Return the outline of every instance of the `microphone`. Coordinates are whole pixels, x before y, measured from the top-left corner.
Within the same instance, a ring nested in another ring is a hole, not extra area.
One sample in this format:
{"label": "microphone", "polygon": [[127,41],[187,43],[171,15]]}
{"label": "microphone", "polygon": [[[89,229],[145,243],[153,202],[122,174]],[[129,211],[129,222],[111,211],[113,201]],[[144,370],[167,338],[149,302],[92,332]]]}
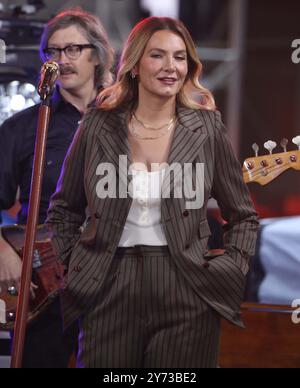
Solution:
{"label": "microphone", "polygon": [[59,75],[59,66],[56,62],[52,61],[49,61],[44,63],[41,69],[41,71],[40,82],[38,88],[38,92],[42,100],[44,101],[52,94],[55,83],[56,80]]}

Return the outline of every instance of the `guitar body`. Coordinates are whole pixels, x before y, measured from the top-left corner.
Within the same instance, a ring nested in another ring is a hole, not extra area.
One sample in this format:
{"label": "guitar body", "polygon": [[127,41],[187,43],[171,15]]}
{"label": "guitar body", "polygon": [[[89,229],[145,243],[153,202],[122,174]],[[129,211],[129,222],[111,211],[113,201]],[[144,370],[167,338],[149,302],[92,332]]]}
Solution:
{"label": "guitar body", "polygon": [[[32,281],[39,287],[35,292],[35,299],[30,299],[27,324],[32,323],[38,316],[42,312],[47,308],[58,295],[62,284],[64,269],[63,265],[59,263],[50,242],[49,232],[44,225],[38,226],[35,245],[33,265],[33,272]],[[1,290],[0,295],[0,300],[4,300],[6,307],[6,323],[0,322],[0,330],[13,330],[15,321],[18,298],[16,293],[5,290]],[[3,238],[4,238],[22,259],[25,236],[25,226],[15,226],[9,226],[1,228]]]}

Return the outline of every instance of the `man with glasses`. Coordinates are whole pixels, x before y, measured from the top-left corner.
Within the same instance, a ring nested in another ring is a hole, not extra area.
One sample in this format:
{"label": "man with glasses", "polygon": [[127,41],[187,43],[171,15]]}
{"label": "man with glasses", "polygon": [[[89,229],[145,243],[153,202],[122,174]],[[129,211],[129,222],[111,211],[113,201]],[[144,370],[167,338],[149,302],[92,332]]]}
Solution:
{"label": "man with glasses", "polygon": [[[77,8],[64,11],[49,21],[45,28],[41,39],[40,52],[42,60],[53,60],[59,64],[60,72],[57,82],[57,88],[52,99],[51,111],[46,152],[45,174],[43,182],[39,218],[41,224],[45,221],[49,200],[55,190],[64,158],[83,114],[93,102],[99,90],[111,83],[112,77],[110,71],[113,60],[113,52],[109,44],[105,30],[99,20],[92,15]],[[37,105],[15,115],[0,126],[0,211],[8,209],[14,204],[18,188],[19,188],[21,209],[18,215],[18,224],[26,224],[27,216],[37,122],[39,105]],[[63,334],[59,300],[57,300],[39,318],[34,324],[27,329],[23,360],[23,367],[42,368],[62,368],[67,367],[70,356],[73,352],[77,330],[73,328]],[[21,274],[21,261],[14,251],[0,235],[0,286],[7,290],[10,286],[18,288]]]}

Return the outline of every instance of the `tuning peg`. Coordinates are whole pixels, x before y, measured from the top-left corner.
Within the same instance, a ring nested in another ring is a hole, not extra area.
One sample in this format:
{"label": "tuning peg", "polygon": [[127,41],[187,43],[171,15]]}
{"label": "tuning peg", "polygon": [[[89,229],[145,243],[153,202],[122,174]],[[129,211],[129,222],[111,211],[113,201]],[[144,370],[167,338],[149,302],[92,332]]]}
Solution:
{"label": "tuning peg", "polygon": [[285,152],[287,152],[287,146],[289,141],[287,141],[289,140],[285,138],[283,139],[282,139],[280,144],[284,151]]}
{"label": "tuning peg", "polygon": [[269,140],[271,141],[266,142],[264,145],[265,149],[267,149],[271,155],[273,151],[276,148],[277,144],[276,142]]}
{"label": "tuning peg", "polygon": [[296,136],[298,137],[293,138],[292,142],[296,145],[297,145],[299,150],[300,150],[300,136]]}
{"label": "tuning peg", "polygon": [[252,146],[253,151],[255,152],[255,156],[258,157],[259,148],[258,144],[254,143]]}

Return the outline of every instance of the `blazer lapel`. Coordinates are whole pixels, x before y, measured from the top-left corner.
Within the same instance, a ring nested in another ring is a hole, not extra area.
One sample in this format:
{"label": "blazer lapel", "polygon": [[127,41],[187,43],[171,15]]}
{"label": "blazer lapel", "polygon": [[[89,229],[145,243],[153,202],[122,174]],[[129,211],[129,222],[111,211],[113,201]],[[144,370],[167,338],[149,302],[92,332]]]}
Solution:
{"label": "blazer lapel", "polygon": [[[119,178],[123,183],[128,185],[131,179],[129,172],[129,167],[132,163],[131,153],[128,138],[128,128],[126,123],[126,119],[129,109],[125,107],[108,114],[101,131],[98,135],[99,142],[108,160],[114,164]],[[175,130],[170,149],[167,165],[171,167],[174,162],[182,167],[186,163],[192,163],[199,152],[200,146],[201,148],[208,137],[206,129],[198,114],[194,110],[181,107],[179,107],[177,112],[178,114],[178,123]],[[177,170],[170,178],[170,184],[172,188],[175,177],[182,171]],[[164,180],[162,190],[171,190],[167,180]],[[121,162],[119,157],[122,156]]]}
{"label": "blazer lapel", "polygon": [[174,137],[171,146],[168,162],[169,165],[175,162],[183,164],[189,162],[193,162],[200,148],[208,137],[207,131],[206,131],[203,123],[196,112],[192,110],[180,107],[178,110],[178,124],[175,130]]}
{"label": "blazer lapel", "polygon": [[131,178],[129,172],[129,166],[131,165],[132,161],[131,153],[128,138],[128,130],[126,122],[127,109],[117,109],[119,110],[109,113],[104,123],[101,132],[97,136],[102,149],[106,156],[108,161],[114,164],[115,170],[122,184],[126,184],[127,188]]}
{"label": "blazer lapel", "polygon": [[[194,160],[200,148],[208,137],[204,124],[195,111],[187,108],[179,107],[178,110],[178,123],[176,127],[169,154],[168,163],[170,165],[175,162],[183,164]],[[131,153],[128,138],[128,130],[126,122],[127,109],[120,109],[116,112],[110,113],[105,121],[101,132],[98,137],[104,152],[109,160],[111,160],[118,168],[119,158],[120,155],[127,155],[129,163],[131,163]]]}
{"label": "blazer lapel", "polygon": [[129,146],[127,129],[126,120],[126,112],[119,110],[116,113],[116,111],[109,113],[103,125],[101,132],[97,135],[100,143],[102,146],[103,150],[106,155],[108,160],[113,162],[118,169],[119,162],[119,155],[127,155],[129,160],[131,159],[130,147]]}
{"label": "blazer lapel", "polygon": [[197,113],[193,110],[182,107],[178,107],[178,124],[176,128],[172,142],[168,160],[168,165],[169,167],[176,163],[180,168],[175,170],[174,174],[171,174],[169,181],[168,180],[164,180],[162,188],[164,193],[170,193],[174,182],[179,173],[182,173],[183,164],[193,162],[199,152],[200,147],[202,147],[208,137],[204,124]]}

